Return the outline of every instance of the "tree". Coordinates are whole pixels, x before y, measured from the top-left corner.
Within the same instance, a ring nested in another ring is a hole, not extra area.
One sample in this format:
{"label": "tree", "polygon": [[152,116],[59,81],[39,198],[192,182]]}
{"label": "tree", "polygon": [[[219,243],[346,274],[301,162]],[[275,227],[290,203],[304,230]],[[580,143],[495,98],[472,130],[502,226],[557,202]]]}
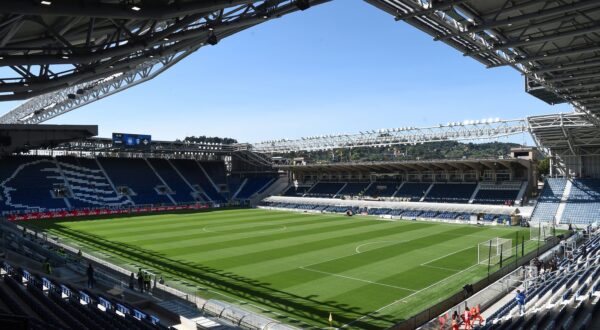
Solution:
{"label": "tree", "polygon": [[549,174],[550,166],[550,159],[548,158],[544,158],[538,162],[537,168],[538,170],[538,174],[540,178],[540,180],[543,175],[547,175]]}

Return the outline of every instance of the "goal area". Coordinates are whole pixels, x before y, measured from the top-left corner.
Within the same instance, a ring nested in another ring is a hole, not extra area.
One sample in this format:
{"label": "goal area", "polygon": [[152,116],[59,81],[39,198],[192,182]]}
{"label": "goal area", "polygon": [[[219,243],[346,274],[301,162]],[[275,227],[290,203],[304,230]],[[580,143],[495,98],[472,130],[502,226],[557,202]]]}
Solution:
{"label": "goal area", "polygon": [[504,260],[512,256],[513,252],[513,248],[512,239],[509,239],[497,237],[483,242],[478,243],[478,263],[481,264],[493,264],[491,265],[499,264],[501,260]]}
{"label": "goal area", "polygon": [[555,231],[553,223],[549,222],[539,222],[535,223],[530,223],[530,240],[539,241],[537,240],[543,241],[548,238],[554,236],[554,231]]}

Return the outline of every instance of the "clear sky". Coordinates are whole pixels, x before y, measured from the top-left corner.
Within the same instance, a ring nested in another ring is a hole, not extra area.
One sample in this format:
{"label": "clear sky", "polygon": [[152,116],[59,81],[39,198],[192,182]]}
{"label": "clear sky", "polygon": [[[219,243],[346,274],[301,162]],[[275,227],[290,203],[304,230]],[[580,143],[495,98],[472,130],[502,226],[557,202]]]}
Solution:
{"label": "clear sky", "polygon": [[[525,92],[523,77],[511,68],[487,69],[481,64],[403,22],[395,22],[393,17],[361,0],[338,0],[265,23],[225,39],[215,46],[204,47],[153,80],[46,122],[50,124],[99,124],[100,136],[107,137],[113,132],[147,133],[157,140],[171,140],[189,135],[228,136],[244,142],[407,126],[426,126],[453,121],[474,120],[492,117],[506,119],[523,118],[529,115],[571,111],[568,105],[550,106]],[[0,113],[10,110],[16,103],[0,103]]]}

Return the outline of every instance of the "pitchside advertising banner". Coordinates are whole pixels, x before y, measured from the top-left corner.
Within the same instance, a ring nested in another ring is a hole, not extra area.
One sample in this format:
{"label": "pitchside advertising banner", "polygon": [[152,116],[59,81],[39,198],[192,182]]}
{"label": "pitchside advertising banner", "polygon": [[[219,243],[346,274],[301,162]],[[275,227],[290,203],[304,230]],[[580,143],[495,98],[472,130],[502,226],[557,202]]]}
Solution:
{"label": "pitchside advertising banner", "polygon": [[134,207],[126,209],[104,209],[82,210],[63,211],[45,212],[36,212],[24,214],[12,215],[8,215],[7,217],[9,221],[29,220],[62,218],[91,216],[108,215],[129,214],[150,213],[181,210],[196,210],[209,208],[209,205],[203,204],[195,204],[191,205],[173,206],[151,207]]}
{"label": "pitchside advertising banner", "polygon": [[134,134],[122,133],[113,133],[112,136],[113,143],[113,147],[121,148],[126,149],[150,149],[151,143],[151,135]]}

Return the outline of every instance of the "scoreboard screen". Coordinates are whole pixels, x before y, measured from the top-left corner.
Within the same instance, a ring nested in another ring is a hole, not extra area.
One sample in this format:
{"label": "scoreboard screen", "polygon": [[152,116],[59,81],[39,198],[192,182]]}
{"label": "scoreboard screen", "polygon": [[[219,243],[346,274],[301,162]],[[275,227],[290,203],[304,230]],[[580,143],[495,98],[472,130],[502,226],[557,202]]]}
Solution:
{"label": "scoreboard screen", "polygon": [[113,133],[112,137],[113,143],[113,147],[116,147],[126,149],[150,149],[151,141],[151,135],[130,134],[124,133]]}

